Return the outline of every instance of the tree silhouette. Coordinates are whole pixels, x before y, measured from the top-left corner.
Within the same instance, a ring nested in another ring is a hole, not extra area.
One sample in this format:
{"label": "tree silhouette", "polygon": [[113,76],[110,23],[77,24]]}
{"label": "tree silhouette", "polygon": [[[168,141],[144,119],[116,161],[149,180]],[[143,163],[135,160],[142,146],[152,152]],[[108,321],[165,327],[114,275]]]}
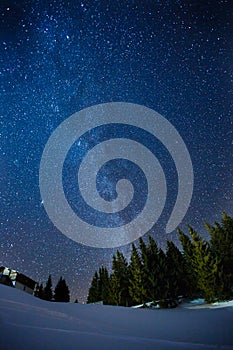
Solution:
{"label": "tree silhouette", "polygon": [[93,277],[90,288],[89,289],[87,301],[87,303],[92,303],[97,302],[101,300],[101,297],[99,287],[99,276],[97,272],[98,271],[96,271]]}
{"label": "tree silhouette", "polygon": [[49,301],[51,301],[53,297],[52,285],[52,281],[51,276],[50,274],[49,276],[44,289],[43,292],[43,299]]}
{"label": "tree silhouette", "polygon": [[70,294],[69,289],[66,283],[65,278],[64,280],[61,276],[55,288],[54,293],[54,301],[57,302],[69,302],[70,300]]}

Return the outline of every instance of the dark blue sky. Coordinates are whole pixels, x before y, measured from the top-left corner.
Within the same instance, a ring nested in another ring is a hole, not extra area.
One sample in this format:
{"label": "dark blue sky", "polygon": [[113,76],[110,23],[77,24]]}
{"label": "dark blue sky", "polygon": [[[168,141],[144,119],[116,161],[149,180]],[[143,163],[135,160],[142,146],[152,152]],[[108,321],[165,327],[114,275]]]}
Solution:
{"label": "dark blue sky", "polygon": [[[1,174],[0,181],[1,202],[0,207],[0,263],[19,270],[40,281],[45,281],[51,272],[55,283],[61,274],[65,276],[72,291],[72,296],[85,301],[88,285],[95,269],[103,264],[110,267],[114,249],[96,249],[73,242],[56,229],[48,217],[41,201],[39,185],[39,169],[41,156],[46,143],[52,133],[60,123],[79,110],[100,103],[121,101],[144,105],[158,112],[174,125],[184,140],[191,156],[194,170],[194,188],[192,202],[180,227],[185,229],[187,223],[197,229],[200,234],[207,235],[203,225],[204,221],[213,222],[220,219],[222,210],[232,215],[233,154],[232,81],[232,1],[141,1],[137,0],[107,1],[9,1],[1,0],[0,5],[0,145],[1,152],[0,163]],[[158,143],[158,156],[166,174],[170,201],[157,224],[151,232],[162,247],[167,238],[177,241],[176,231],[166,236],[164,224],[177,187],[177,182],[172,165],[165,165],[168,156]],[[129,257],[130,245],[121,248],[123,252]]]}

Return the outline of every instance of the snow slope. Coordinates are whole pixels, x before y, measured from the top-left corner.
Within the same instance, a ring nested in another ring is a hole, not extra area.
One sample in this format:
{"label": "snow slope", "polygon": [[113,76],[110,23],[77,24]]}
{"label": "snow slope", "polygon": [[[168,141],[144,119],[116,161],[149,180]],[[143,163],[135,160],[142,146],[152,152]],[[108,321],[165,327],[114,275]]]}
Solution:
{"label": "snow slope", "polygon": [[213,309],[201,309],[195,310],[191,309],[151,310],[95,305],[86,305],[70,303],[51,303],[43,301],[16,289],[0,285],[0,350],[7,350],[40,350],[74,350],[93,350],[97,349],[106,350],[139,350],[196,349],[233,349],[233,308],[229,307]]}

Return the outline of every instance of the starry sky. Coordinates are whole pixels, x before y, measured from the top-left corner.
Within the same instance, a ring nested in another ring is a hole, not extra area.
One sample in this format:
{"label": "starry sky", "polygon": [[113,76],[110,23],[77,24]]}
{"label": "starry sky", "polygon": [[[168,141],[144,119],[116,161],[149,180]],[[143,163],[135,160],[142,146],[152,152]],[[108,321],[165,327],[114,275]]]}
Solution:
{"label": "starry sky", "polygon": [[[128,102],[149,107],[162,115],[178,130],[188,149],[192,160],[194,172],[194,187],[192,201],[180,227],[185,230],[187,224],[192,225],[203,237],[208,237],[203,225],[205,221],[211,223],[221,219],[222,210],[232,216],[233,180],[232,55],[232,5],[230,0],[185,1],[129,0],[112,1],[108,0],[53,0],[0,0],[0,7],[0,182],[0,264],[16,269],[43,283],[51,272],[54,286],[61,274],[65,277],[71,290],[71,299],[86,300],[88,287],[94,272],[102,264],[110,268],[114,248],[105,249],[89,247],[70,240],[57,229],[50,220],[43,205],[39,185],[39,174],[40,162],[44,148],[50,136],[60,123],[76,112],[93,105],[109,102]],[[174,167],[165,151],[158,142],[153,141],[157,151],[157,156],[165,172],[168,185],[168,199],[162,215],[150,232],[163,248],[167,239],[178,240],[176,231],[166,235],[164,227],[177,191],[177,180]],[[67,169],[72,168],[80,154],[72,147],[66,159]],[[86,142],[99,137],[99,130],[87,135]],[[130,253],[130,244],[119,248],[129,259]],[[64,173],[66,187],[71,189],[74,185]]]}

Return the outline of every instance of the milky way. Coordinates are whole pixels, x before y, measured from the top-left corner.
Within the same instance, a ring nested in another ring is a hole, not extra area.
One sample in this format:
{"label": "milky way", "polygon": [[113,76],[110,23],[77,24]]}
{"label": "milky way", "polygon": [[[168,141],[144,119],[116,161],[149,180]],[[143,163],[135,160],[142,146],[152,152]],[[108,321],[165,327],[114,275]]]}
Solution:
{"label": "milky way", "polygon": [[[94,271],[103,264],[110,268],[112,255],[116,249],[98,249],[82,245],[67,238],[51,222],[45,210],[39,188],[39,172],[40,162],[45,145],[53,132],[60,124],[74,113],[93,105],[110,102],[128,102],[149,107],[164,116],[179,132],[189,151],[194,171],[194,189],[191,204],[180,226],[184,230],[189,223],[203,235],[207,235],[203,225],[204,221],[213,222],[220,219],[222,210],[232,215],[232,192],[233,154],[232,131],[233,127],[232,112],[232,10],[230,1],[153,1],[28,1],[2,1],[0,3],[0,121],[1,151],[0,166],[1,170],[0,185],[1,198],[0,215],[1,238],[0,263],[23,272],[43,283],[51,272],[55,285],[60,275],[65,276],[72,292],[72,299],[85,300],[89,283]],[[177,192],[177,175],[169,154],[160,143],[139,132],[137,138],[146,140],[154,150],[166,176],[168,196],[165,209],[157,223],[150,232],[163,248],[167,238],[177,242],[176,230],[167,235],[164,228]],[[80,154],[78,143],[69,153],[66,162],[67,169],[74,167]],[[95,130],[80,141],[83,151],[86,143],[97,142],[102,130]],[[64,181],[70,193],[74,184],[66,175]],[[120,248],[129,259],[130,244]]]}

